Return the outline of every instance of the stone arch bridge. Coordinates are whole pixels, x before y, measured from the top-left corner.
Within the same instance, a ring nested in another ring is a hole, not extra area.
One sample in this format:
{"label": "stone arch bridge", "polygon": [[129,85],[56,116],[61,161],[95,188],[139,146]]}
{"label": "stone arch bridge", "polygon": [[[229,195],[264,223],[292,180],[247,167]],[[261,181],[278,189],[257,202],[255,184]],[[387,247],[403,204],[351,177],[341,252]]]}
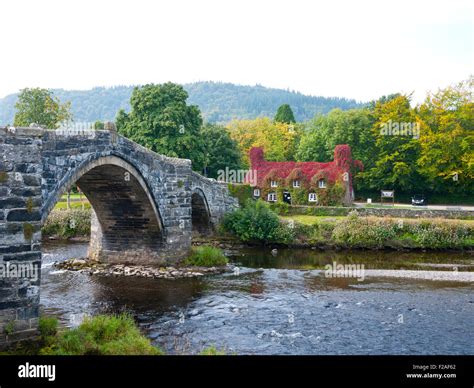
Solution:
{"label": "stone arch bridge", "polygon": [[[190,249],[193,230],[202,233],[212,230],[224,214],[237,206],[236,200],[229,195],[227,185],[204,177],[192,171],[190,160],[166,157],[155,153],[117,134],[114,129],[76,133],[30,128],[0,128],[0,253],[0,344],[18,340],[31,335],[37,330],[40,278],[34,274],[34,268],[39,271],[41,264],[41,226],[64,192],[76,183],[93,207],[89,258],[109,263],[162,264],[176,261],[186,256]],[[14,274],[15,269],[27,272]],[[12,330],[4,330],[9,324]]]}

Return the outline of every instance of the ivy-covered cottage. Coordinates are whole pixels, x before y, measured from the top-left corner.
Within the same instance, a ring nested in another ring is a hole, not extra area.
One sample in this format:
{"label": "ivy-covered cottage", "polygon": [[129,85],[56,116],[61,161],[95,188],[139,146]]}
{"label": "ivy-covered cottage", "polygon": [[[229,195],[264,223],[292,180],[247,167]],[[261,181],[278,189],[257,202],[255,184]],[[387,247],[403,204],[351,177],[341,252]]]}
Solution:
{"label": "ivy-covered cottage", "polygon": [[255,147],[250,150],[250,158],[252,174],[254,181],[253,194],[254,198],[260,198],[269,202],[277,202],[282,201],[299,205],[350,205],[354,198],[352,179],[353,173],[364,168],[360,160],[352,160],[350,145],[336,145],[334,152],[334,161],[325,163],[315,162],[273,162],[264,160],[264,150],[260,147]]}

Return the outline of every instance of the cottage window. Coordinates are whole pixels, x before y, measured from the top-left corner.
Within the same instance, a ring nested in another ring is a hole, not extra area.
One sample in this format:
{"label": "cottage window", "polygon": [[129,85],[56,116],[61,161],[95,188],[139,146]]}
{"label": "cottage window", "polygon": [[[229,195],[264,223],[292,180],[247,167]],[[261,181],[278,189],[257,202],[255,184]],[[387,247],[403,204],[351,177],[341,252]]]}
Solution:
{"label": "cottage window", "polygon": [[318,187],[322,189],[325,188],[326,188],[326,181],[324,179],[320,179],[318,183]]}
{"label": "cottage window", "polygon": [[300,188],[300,181],[298,180],[294,180],[293,183],[293,187],[296,188]]}
{"label": "cottage window", "polygon": [[269,203],[270,202],[276,202],[277,198],[277,196],[275,192],[271,192],[273,193],[269,193],[267,197]]}
{"label": "cottage window", "polygon": [[278,187],[278,185],[277,181],[273,180],[271,180],[271,187]]}
{"label": "cottage window", "polygon": [[317,202],[317,197],[316,193],[309,193],[308,200],[310,202]]}
{"label": "cottage window", "polygon": [[253,197],[260,197],[260,189],[254,189],[253,195],[255,196]]}

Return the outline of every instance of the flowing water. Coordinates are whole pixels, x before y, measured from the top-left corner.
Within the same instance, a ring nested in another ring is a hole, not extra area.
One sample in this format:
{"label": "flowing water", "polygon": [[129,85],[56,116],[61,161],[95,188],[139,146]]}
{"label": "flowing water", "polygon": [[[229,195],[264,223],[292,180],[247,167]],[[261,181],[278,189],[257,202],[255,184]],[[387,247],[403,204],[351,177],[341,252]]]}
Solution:
{"label": "flowing water", "polygon": [[474,271],[474,256],[467,253],[413,253],[361,251],[355,252],[327,252],[289,249],[272,252],[270,248],[255,248],[234,252],[230,259],[239,269],[233,272],[194,279],[171,280],[124,277],[92,277],[84,273],[55,270],[52,263],[74,257],[86,257],[87,244],[45,244],[44,248],[41,293],[41,306],[44,314],[56,315],[65,326],[77,326],[85,315],[126,311],[134,315],[146,335],[159,347],[171,354],[194,354],[209,346],[214,346],[230,354],[474,354],[474,284],[467,282],[370,277],[364,279],[348,278],[331,278],[324,276],[324,265],[333,263],[352,264],[363,264],[366,269],[409,269]]}

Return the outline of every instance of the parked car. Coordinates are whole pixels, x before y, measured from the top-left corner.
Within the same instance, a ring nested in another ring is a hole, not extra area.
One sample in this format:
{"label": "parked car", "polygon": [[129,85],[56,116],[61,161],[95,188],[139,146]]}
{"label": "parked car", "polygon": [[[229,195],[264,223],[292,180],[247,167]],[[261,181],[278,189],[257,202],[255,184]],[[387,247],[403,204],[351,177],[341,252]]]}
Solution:
{"label": "parked car", "polygon": [[415,206],[425,206],[427,205],[427,201],[424,195],[419,194],[412,196],[412,205]]}

